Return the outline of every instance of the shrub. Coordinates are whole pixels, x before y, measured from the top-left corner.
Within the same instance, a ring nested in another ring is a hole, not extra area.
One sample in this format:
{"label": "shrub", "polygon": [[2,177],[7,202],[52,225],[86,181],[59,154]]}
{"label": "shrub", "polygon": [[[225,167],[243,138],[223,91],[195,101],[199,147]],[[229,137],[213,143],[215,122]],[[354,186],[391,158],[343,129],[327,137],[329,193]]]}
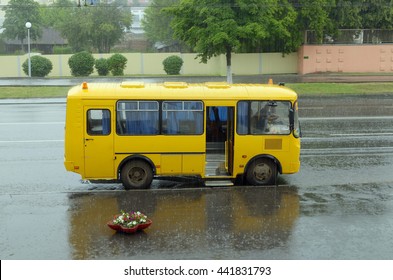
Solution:
{"label": "shrub", "polygon": [[89,76],[94,70],[94,62],[95,62],[94,58],[91,53],[84,51],[82,51],[71,56],[68,61],[69,66],[71,70],[71,74],[74,76]]}
{"label": "shrub", "polygon": [[179,75],[180,73],[181,68],[183,64],[183,61],[181,57],[174,55],[168,57],[163,61],[164,71],[169,75]]}
{"label": "shrub", "polygon": [[54,46],[53,49],[53,54],[72,54],[73,52],[71,47],[63,46]]}
{"label": "shrub", "polygon": [[[51,71],[53,68],[52,62],[47,58],[40,56],[31,56],[31,76],[34,77],[44,77],[48,75]],[[26,59],[26,60],[22,65],[23,70],[26,75],[28,75],[28,59]]]}
{"label": "shrub", "polygon": [[111,72],[114,76],[123,76],[125,67],[126,67],[127,59],[126,57],[120,54],[114,54],[109,59],[108,58],[109,68]]}
{"label": "shrub", "polygon": [[100,59],[95,60],[95,67],[97,71],[100,76],[104,76],[108,75],[109,71],[109,65],[108,60],[104,58],[100,58]]}

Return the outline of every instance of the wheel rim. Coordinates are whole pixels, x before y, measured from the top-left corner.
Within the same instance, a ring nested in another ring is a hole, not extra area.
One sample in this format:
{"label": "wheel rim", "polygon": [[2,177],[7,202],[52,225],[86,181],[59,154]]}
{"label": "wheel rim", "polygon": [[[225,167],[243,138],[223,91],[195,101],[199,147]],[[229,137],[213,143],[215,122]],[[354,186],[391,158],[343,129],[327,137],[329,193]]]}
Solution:
{"label": "wheel rim", "polygon": [[134,167],[130,169],[128,176],[131,182],[135,184],[140,184],[144,182],[146,178],[146,173],[144,169],[139,167]]}
{"label": "wheel rim", "polygon": [[268,181],[271,177],[273,173],[272,170],[269,165],[268,165],[264,163],[260,163],[256,165],[253,170],[253,174],[255,179],[260,182],[264,182]]}

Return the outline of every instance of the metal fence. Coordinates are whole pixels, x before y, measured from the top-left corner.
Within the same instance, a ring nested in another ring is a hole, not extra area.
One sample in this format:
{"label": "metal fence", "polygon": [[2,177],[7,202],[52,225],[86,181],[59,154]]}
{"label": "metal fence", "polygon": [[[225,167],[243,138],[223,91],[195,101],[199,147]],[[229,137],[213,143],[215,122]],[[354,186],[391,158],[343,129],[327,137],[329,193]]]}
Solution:
{"label": "metal fence", "polygon": [[327,34],[320,40],[314,31],[306,31],[305,38],[305,44],[368,44],[376,44],[393,43],[393,30],[371,29],[342,29],[338,30],[336,34]]}

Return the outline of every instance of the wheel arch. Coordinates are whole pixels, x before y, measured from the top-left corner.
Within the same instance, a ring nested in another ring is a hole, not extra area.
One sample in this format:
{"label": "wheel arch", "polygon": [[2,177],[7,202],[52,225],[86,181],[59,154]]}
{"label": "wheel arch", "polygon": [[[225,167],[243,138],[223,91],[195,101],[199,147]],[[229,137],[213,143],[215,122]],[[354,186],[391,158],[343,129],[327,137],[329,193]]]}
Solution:
{"label": "wheel arch", "polygon": [[147,157],[142,155],[134,154],[135,155],[131,155],[123,159],[120,163],[117,169],[117,176],[119,180],[121,176],[121,171],[124,165],[131,161],[136,160],[142,160],[149,164],[152,169],[153,173],[153,176],[156,175],[156,168],[153,162],[150,158]]}

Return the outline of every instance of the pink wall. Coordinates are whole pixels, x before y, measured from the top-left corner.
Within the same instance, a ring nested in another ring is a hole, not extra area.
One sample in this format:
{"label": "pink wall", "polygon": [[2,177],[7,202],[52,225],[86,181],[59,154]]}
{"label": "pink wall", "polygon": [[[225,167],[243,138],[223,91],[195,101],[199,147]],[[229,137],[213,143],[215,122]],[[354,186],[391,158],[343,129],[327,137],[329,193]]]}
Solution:
{"label": "pink wall", "polygon": [[298,54],[298,68],[299,74],[303,74],[319,72],[393,72],[393,44],[382,44],[377,45],[305,45],[300,48]]}

